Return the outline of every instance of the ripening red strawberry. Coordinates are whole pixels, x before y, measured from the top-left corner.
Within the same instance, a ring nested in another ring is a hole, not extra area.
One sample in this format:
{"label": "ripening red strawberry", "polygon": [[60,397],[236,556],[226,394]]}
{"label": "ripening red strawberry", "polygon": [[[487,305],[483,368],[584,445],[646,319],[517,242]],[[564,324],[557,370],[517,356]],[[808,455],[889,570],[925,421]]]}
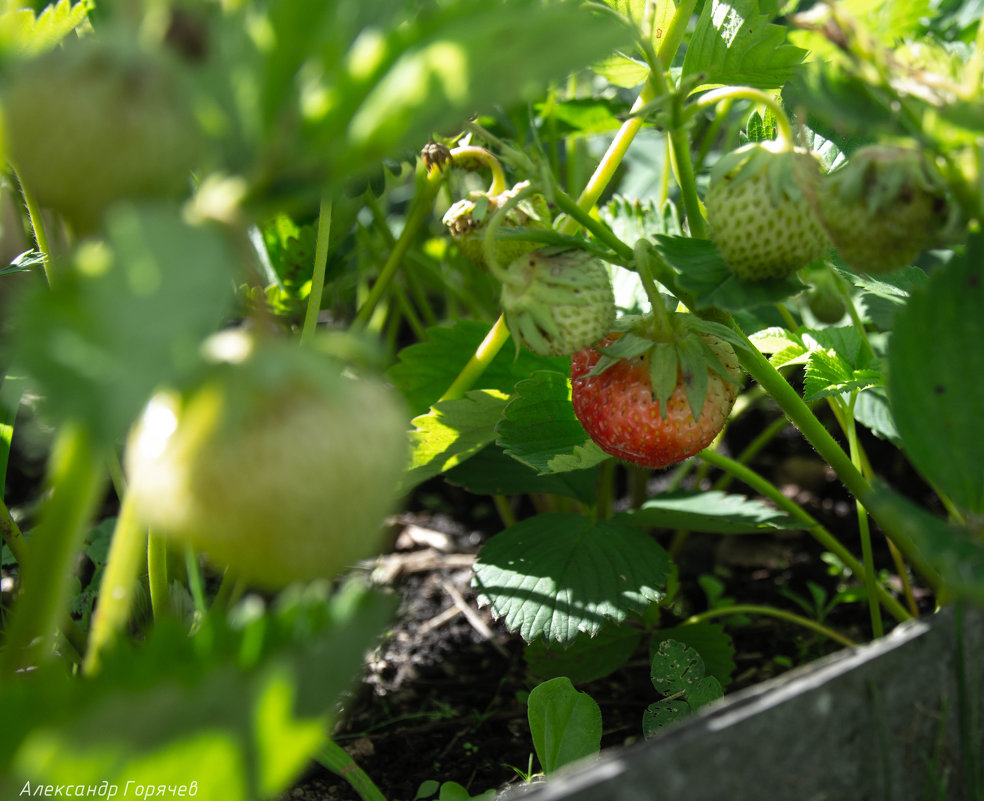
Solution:
{"label": "ripening red strawberry", "polygon": [[[573,406],[576,415],[593,441],[610,455],[652,469],[661,468],[683,461],[708,446],[722,430],[736,399],[741,372],[735,352],[728,342],[709,333],[694,333],[678,342],[651,342],[647,349],[644,341],[627,350],[628,358],[607,358],[603,352],[624,336],[622,332],[613,332],[595,347],[586,348],[573,356],[571,369]],[[675,383],[668,391],[658,389],[658,383],[668,384],[667,378]],[[706,387],[703,393],[693,391],[705,377]],[[705,376],[698,376],[688,364],[706,372]],[[608,365],[599,371],[599,362],[605,358]],[[688,360],[680,357],[686,351],[692,355]],[[706,356],[694,360],[694,353]]]}

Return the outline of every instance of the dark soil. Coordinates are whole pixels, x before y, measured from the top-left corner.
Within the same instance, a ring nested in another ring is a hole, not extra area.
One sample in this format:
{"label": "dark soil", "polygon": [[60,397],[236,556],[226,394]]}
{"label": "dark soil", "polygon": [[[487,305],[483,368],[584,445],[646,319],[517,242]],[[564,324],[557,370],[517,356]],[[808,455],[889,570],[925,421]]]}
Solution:
{"label": "dark soil", "polygon": [[[334,736],[391,801],[411,801],[423,780],[457,781],[474,794],[523,782],[519,774],[537,770],[526,717],[525,696],[538,681],[526,667],[523,642],[478,608],[471,586],[470,559],[499,525],[485,499],[437,484],[447,515],[411,511],[401,518],[394,553],[380,561],[374,575],[403,599],[391,629],[367,662],[363,678],[347,701]],[[675,557],[680,570],[680,597],[666,613],[666,626],[708,607],[708,594],[701,585],[710,577],[723,596],[738,602],[768,604],[805,614],[789,596],[811,599],[810,583],[834,596],[845,577],[833,575],[822,557],[823,549],[801,531],[767,536],[727,537],[691,534]],[[810,453],[797,432],[790,430],[776,438],[753,465],[838,536],[856,555],[860,553],[855,505],[826,466]],[[734,642],[736,670],[726,693],[749,686],[837,649],[839,645],[805,629],[770,618],[723,618]],[[651,685],[645,639],[639,650],[616,674],[579,686],[600,704],[604,725],[603,748],[617,747],[641,738],[642,713],[658,697]],[[282,800],[357,801],[357,793],[343,780],[317,765]],[[931,495],[891,447],[869,437],[864,441],[874,464],[884,457],[882,474],[917,500],[924,501]],[[865,602],[836,605],[824,623],[859,642],[872,637]],[[875,530],[876,561],[894,586],[901,585],[883,539]],[[748,439],[766,423],[760,413],[748,414],[731,434],[737,444]],[[655,532],[667,548],[674,541],[672,532]],[[928,609],[931,601],[916,587],[916,595]],[[729,491],[749,493],[746,487],[732,485]],[[427,486],[420,495],[434,505]],[[653,479],[657,486],[667,475],[656,474]]]}

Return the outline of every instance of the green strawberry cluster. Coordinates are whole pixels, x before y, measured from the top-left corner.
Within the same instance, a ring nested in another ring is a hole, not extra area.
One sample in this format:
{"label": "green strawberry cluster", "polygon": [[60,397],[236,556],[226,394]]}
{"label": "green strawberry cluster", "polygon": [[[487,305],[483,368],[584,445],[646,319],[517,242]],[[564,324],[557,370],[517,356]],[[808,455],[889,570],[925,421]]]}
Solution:
{"label": "green strawberry cluster", "polygon": [[908,265],[933,242],[945,222],[947,204],[943,190],[922,153],[909,146],[869,146],[856,151],[842,167],[824,175],[814,155],[769,141],[749,144],[723,157],[712,170],[706,201],[709,235],[730,271],[742,281],[782,280],[824,256],[832,246],[851,270],[873,274],[888,272]]}

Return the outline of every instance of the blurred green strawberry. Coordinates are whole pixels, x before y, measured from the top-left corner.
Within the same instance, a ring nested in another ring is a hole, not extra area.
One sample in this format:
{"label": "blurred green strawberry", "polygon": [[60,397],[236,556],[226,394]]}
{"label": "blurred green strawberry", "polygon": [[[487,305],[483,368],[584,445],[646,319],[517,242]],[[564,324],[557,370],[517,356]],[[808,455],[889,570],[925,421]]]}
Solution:
{"label": "blurred green strawberry", "polygon": [[786,278],[811,262],[823,256],[830,244],[801,188],[819,173],[819,164],[811,154],[778,146],[775,142],[765,141],[746,145],[720,159],[712,170],[705,203],[708,221],[708,233],[731,272],[741,280],[756,281]]}
{"label": "blurred green strawberry", "polygon": [[151,53],[121,39],[89,35],[32,59],[13,64],[4,77],[2,95],[3,119],[9,158],[26,188],[40,204],[58,211],[81,234],[96,228],[103,210],[115,200],[177,194],[189,186],[189,172],[199,152],[199,131],[175,64],[164,54]]}
{"label": "blurred green strawberry", "polygon": [[396,394],[376,379],[344,375],[337,364],[317,351],[283,340],[255,340],[238,331],[219,335],[211,345],[220,358],[190,391],[162,393],[152,399],[128,439],[126,466],[138,513],[152,529],[205,553],[210,561],[259,586],[278,587],[293,581],[334,576],[354,562],[377,552],[383,540],[383,519],[391,510],[407,453],[407,420]]}
{"label": "blurred green strawberry", "polygon": [[873,145],[858,150],[844,165],[826,176],[819,182],[815,196],[817,212],[839,255],[852,270],[862,273],[880,274],[908,266],[933,240],[945,222],[946,200],[940,184],[931,173],[924,155],[911,147]]}
{"label": "blurred green strawberry", "polygon": [[523,256],[512,262],[504,271],[501,302],[507,324],[514,338],[529,349],[541,355],[569,355],[600,340],[609,330],[615,318],[615,301],[608,268],[600,259],[583,250],[568,250],[560,252],[544,249]]}

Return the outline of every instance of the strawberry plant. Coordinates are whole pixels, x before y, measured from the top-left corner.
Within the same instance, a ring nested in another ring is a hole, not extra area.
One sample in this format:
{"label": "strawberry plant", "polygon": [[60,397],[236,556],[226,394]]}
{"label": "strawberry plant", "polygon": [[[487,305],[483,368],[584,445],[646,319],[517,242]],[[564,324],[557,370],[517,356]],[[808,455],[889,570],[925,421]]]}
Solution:
{"label": "strawberry plant", "polygon": [[[363,696],[346,690],[377,662],[395,606],[380,577],[424,523],[456,514],[473,530],[469,598],[450,596],[477,629],[522,653],[523,710],[544,772],[598,751],[608,709],[577,688],[644,664],[643,688],[631,700],[631,737],[649,735],[735,686],[742,636],[765,619],[811,638],[797,655],[857,644],[947,603],[984,603],[984,430],[980,421],[984,194],[980,158],[984,141],[984,31],[972,3],[771,5],[760,0],[416,2],[277,0],[191,4],[61,0],[0,8],[2,195],[0,474],[5,476],[0,706],[12,713],[0,736],[0,796],[139,789],[233,801],[282,797],[313,762],[377,801],[381,788],[340,743]],[[752,539],[795,543],[813,597],[847,599],[834,610],[787,586],[723,587],[719,554]],[[412,778],[418,797],[473,798],[467,772]],[[969,770],[951,788],[956,799],[980,790]],[[795,661],[777,649],[769,665]],[[415,792],[387,784],[394,799]]]}

